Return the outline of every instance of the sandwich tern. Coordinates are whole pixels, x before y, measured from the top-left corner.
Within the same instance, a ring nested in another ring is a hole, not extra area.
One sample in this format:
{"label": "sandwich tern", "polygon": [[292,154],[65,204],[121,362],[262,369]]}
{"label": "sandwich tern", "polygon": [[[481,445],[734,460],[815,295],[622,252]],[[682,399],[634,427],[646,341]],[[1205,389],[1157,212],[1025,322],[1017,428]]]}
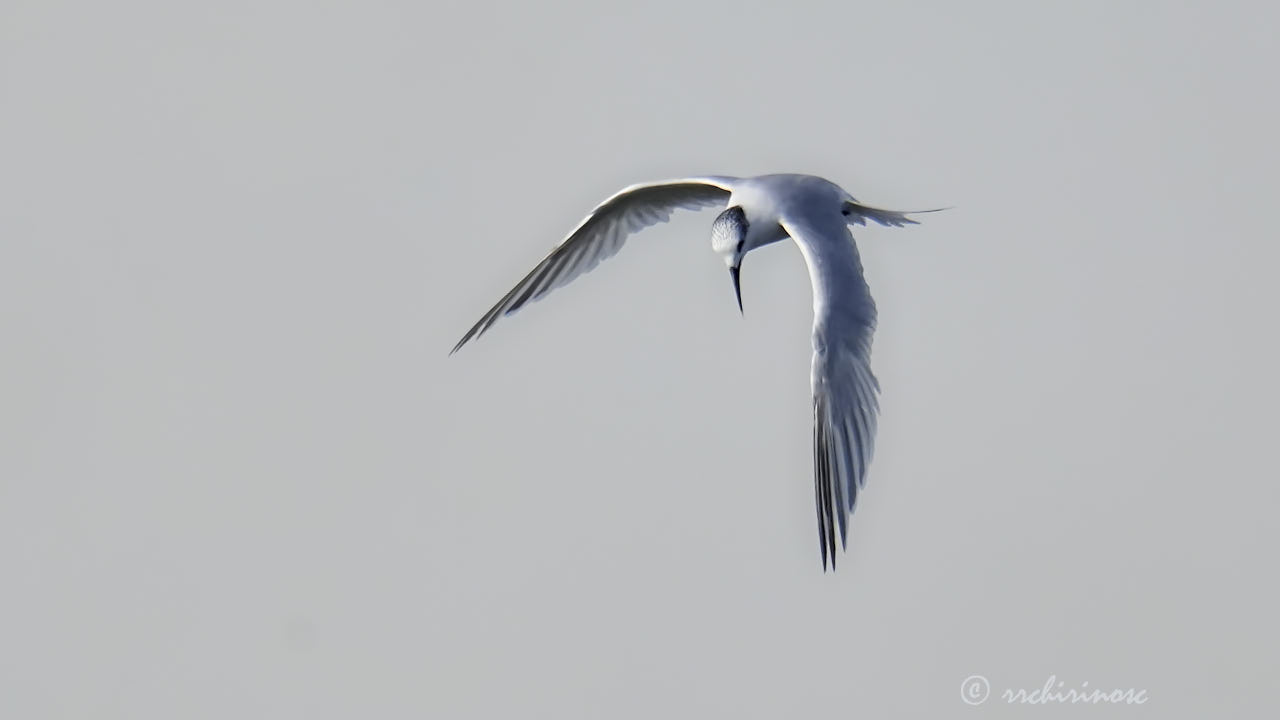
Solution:
{"label": "sandwich tern", "polygon": [[876,323],[876,309],[849,226],[869,221],[895,227],[918,223],[905,213],[864,206],[836,184],[812,175],[780,174],[745,178],[705,176],[628,186],[599,205],[529,273],[466,332],[450,354],[485,333],[498,319],[566,284],[617,253],[628,236],[644,228],[668,220],[674,210],[724,207],[711,226],[712,247],[727,264],[741,313],[740,267],[747,252],[790,237],[800,249],[811,279],[814,306],[812,383],[814,422],[814,469],[817,518],[823,568],[835,568],[835,538],[838,531],[842,548],[847,546],[847,522],[865,485],[876,429],[879,385],[870,365],[872,338]]}

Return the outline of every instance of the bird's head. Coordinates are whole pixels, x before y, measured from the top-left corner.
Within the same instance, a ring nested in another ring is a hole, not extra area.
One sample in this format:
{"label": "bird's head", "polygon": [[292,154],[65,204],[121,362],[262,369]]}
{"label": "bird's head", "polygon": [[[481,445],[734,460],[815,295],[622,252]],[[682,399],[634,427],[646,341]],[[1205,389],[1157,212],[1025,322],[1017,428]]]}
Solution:
{"label": "bird's head", "polygon": [[740,285],[740,269],[742,260],[749,248],[746,245],[748,223],[744,212],[740,206],[731,206],[721,213],[715,220],[712,226],[712,247],[724,260],[729,269],[740,311],[742,311],[742,303]]}

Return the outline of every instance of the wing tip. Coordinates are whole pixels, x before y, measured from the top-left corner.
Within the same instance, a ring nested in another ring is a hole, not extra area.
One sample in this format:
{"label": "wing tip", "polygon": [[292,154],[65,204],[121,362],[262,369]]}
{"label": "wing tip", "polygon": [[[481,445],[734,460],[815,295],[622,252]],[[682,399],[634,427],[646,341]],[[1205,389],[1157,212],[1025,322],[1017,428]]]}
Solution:
{"label": "wing tip", "polygon": [[449,352],[447,356],[452,356],[468,343],[474,340],[478,340],[484,333],[487,327],[482,327],[484,324],[484,318],[482,320],[465,333],[461,339],[457,342]]}
{"label": "wing tip", "polygon": [[824,575],[829,570],[834,573],[836,569],[836,536],[838,523],[842,548],[846,548],[847,529],[843,496],[835,485],[841,481],[838,462],[832,458],[832,441],[826,404],[819,398],[815,398],[814,450],[816,507],[821,555]]}

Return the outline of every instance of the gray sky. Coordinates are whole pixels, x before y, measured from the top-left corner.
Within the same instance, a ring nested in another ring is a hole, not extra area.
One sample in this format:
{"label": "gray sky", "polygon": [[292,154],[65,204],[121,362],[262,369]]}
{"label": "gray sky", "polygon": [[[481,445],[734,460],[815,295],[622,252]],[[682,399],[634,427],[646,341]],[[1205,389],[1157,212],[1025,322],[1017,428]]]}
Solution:
{"label": "gray sky", "polygon": [[[876,717],[970,712],[958,692],[966,676],[984,674],[994,692],[975,717],[1158,717],[1256,714],[1275,705],[1277,665],[1275,340],[1279,100],[1274,5],[1179,3],[790,3],[788,9],[733,3],[560,4],[8,2],[0,13],[0,715],[13,718]],[[914,228],[856,233],[881,314],[873,364],[884,388],[877,457],[836,575],[821,573],[812,504],[808,275],[790,243],[753,253],[743,268],[745,319],[708,237],[712,213],[683,215],[634,239],[618,257],[449,358],[455,340],[600,199],[631,183],[696,173],[812,172],[832,179],[866,202],[893,208],[956,206]],[[1041,687],[1051,674],[1071,686],[1147,689],[1144,707],[1009,707],[1001,690]]]}

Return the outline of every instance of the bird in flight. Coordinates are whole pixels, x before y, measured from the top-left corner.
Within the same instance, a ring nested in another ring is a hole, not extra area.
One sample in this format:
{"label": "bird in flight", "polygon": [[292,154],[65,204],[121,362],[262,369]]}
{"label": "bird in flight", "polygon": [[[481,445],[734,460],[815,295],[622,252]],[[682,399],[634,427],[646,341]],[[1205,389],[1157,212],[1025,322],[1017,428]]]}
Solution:
{"label": "bird in flight", "polygon": [[865,485],[876,431],[879,384],[870,367],[872,338],[876,323],[876,309],[849,226],[869,221],[895,227],[918,223],[906,214],[862,205],[840,187],[820,177],[793,173],[743,178],[708,176],[632,185],[602,202],[560,243],[466,332],[450,354],[485,333],[499,318],[511,314],[596,267],[599,262],[616,254],[630,234],[668,219],[676,209],[724,208],[711,225],[711,243],[728,267],[741,313],[740,269],[745,255],[754,249],[789,238],[801,249],[811,279],[814,305],[812,383],[814,422],[814,467],[817,519],[823,568],[834,569],[837,528],[842,548],[847,546],[847,522]]}

